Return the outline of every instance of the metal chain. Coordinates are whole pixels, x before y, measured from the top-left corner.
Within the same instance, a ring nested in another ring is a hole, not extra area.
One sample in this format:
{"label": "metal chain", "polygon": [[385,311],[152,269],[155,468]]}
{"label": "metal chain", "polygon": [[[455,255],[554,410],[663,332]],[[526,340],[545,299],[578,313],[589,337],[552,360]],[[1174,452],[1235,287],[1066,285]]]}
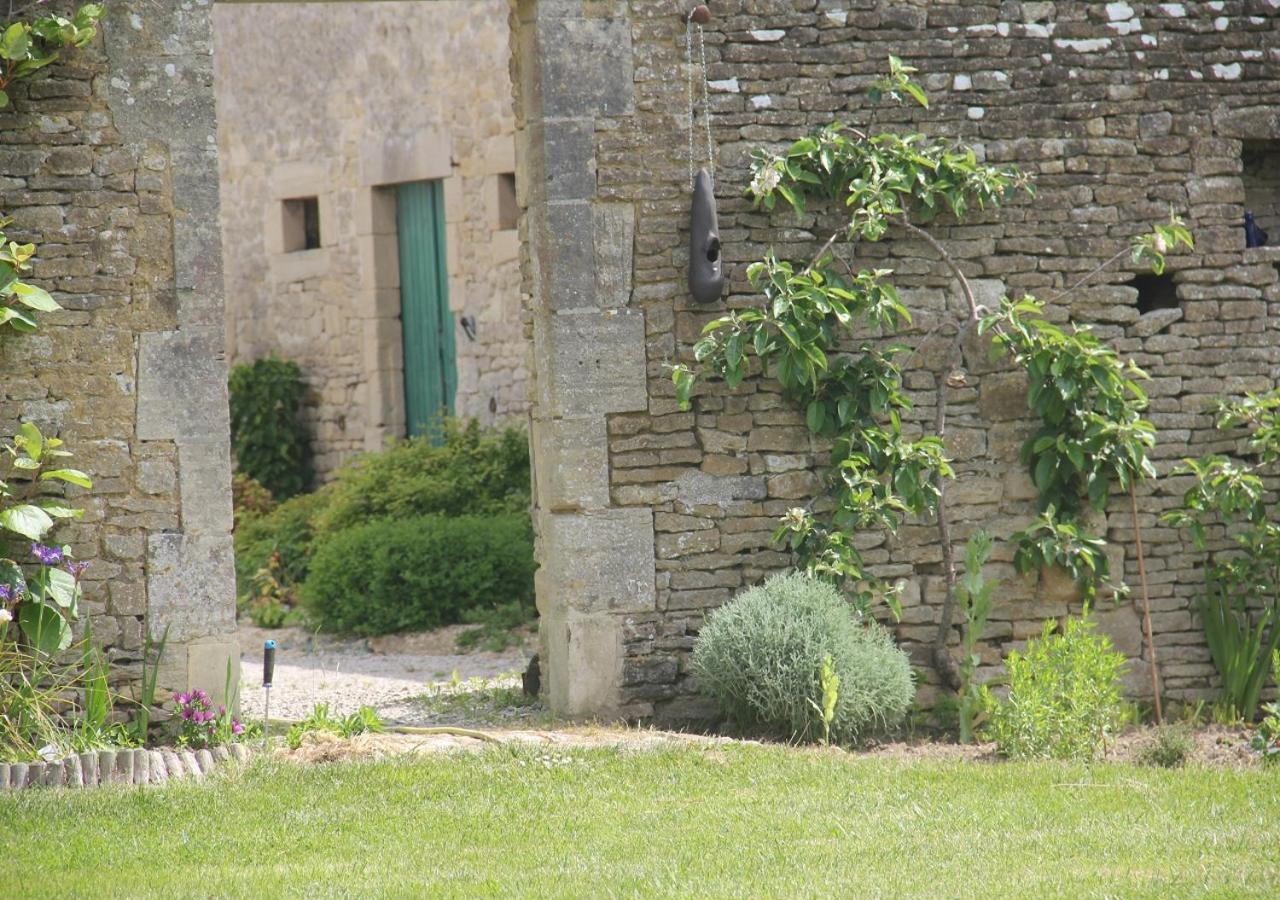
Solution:
{"label": "metal chain", "polygon": [[[696,126],[696,112],[694,102],[694,70],[692,36],[694,24],[691,12],[687,21],[686,33],[687,81],[687,98],[689,114],[688,133],[688,149],[689,179],[691,185],[694,177],[694,133]],[[702,78],[702,103],[706,136],[708,171],[714,175],[714,158],[711,125],[711,117],[705,48],[704,31],[701,25],[697,26]]]}

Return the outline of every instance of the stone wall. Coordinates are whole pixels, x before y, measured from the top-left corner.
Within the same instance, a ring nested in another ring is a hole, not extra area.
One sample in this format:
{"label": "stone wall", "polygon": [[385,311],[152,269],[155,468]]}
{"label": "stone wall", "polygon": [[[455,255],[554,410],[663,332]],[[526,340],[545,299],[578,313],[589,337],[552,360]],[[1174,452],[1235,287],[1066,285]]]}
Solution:
{"label": "stone wall", "polygon": [[[309,415],[322,477],[353,452],[376,449],[405,433],[394,183],[444,178],[451,311],[456,324],[466,314],[476,319],[475,340],[455,327],[458,375],[457,414],[491,423],[522,418],[526,408],[526,346],[521,325],[516,230],[501,218],[502,175],[515,171],[507,22],[503,0],[423,2],[221,3],[215,13],[219,126],[226,275],[228,352],[234,363],[275,352],[301,364],[310,385]],[[283,199],[319,196],[322,247],[287,253],[281,233]]]}
{"label": "stone wall", "polygon": [[[807,258],[839,221],[753,212],[743,196],[751,147],[783,144],[835,118],[865,127],[913,128],[970,141],[989,163],[1014,163],[1036,175],[1038,198],[931,230],[958,257],[986,303],[1027,291],[1049,299],[1176,208],[1196,234],[1197,250],[1169,261],[1179,307],[1140,314],[1124,262],[1053,313],[1086,324],[1152,374],[1150,417],[1160,430],[1159,479],[1143,486],[1139,500],[1165,692],[1180,700],[1206,696],[1215,677],[1193,609],[1202,557],[1183,535],[1157,523],[1187,484],[1166,475],[1181,457],[1231,447],[1213,428],[1212,404],[1220,395],[1272,388],[1280,361],[1280,251],[1243,249],[1242,143],[1280,138],[1280,12],[1274,2],[1184,4],[1027,2],[891,3],[874,0],[720,0],[707,31],[721,227],[731,284],[725,304],[698,309],[684,289],[689,204],[684,24],[676,4],[662,0],[513,0],[521,171],[529,246],[523,265],[534,351],[533,428],[544,664],[553,704],[563,712],[683,718],[706,711],[687,672],[687,654],[706,612],[790,560],[768,544],[778,516],[813,497],[825,453],[771,379],[701,387],[690,412],[678,411],[666,365],[688,360],[703,323],[726,308],[755,304],[742,274],[773,245],[781,256]],[[1023,376],[971,349],[966,387],[949,389],[948,447],[959,477],[947,490],[957,544],[978,525],[1005,539],[1032,516],[1034,489],[1016,456],[1029,430]],[[922,671],[922,703],[939,693],[926,651],[943,593],[940,549],[932,522],[907,523],[895,538],[866,534],[859,541],[880,576],[905,581],[903,619],[896,632]],[[1000,540],[989,573],[1002,581],[983,654],[985,676],[1046,620],[1078,608],[1071,587],[1050,576],[1035,584],[1012,571],[1012,544]],[[913,343],[956,302],[947,273],[924,243],[893,232],[880,244],[859,246],[857,266],[892,266],[916,317]],[[919,68],[933,102],[930,111],[867,104],[862,90],[893,53]],[[1130,687],[1139,697],[1150,690],[1135,601],[1100,605],[1097,618],[1131,660]],[[1117,572],[1138,584],[1126,498],[1118,498],[1103,520]],[[907,374],[916,423],[932,427],[934,377],[924,364]]]}
{"label": "stone wall", "polygon": [[92,491],[71,490],[87,515],[53,534],[91,564],[85,575],[84,618],[91,622],[95,642],[105,647],[117,683],[137,679],[145,633],[168,636],[160,682],[162,690],[198,685],[221,695],[229,659],[236,659],[227,423],[210,28],[210,1],[200,0],[176,8],[152,3],[129,12],[122,3],[110,5],[98,39],[40,77],[10,90],[14,106],[0,114],[0,207],[15,218],[8,237],[39,244],[32,280],[50,290],[66,311],[43,316],[39,334],[0,337],[0,403],[6,437],[23,420],[62,437],[95,483]]}

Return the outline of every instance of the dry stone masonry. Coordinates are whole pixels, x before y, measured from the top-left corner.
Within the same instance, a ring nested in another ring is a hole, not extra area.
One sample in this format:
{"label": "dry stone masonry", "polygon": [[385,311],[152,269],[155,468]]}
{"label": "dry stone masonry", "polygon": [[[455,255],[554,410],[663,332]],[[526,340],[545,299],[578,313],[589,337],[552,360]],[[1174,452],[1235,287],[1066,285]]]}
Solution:
{"label": "dry stone masonry", "polygon": [[146,632],[169,635],[160,678],[161,692],[197,684],[221,695],[229,659],[236,659],[226,396],[209,0],[177,4],[109,4],[99,39],[42,77],[12,89],[13,107],[0,113],[0,207],[14,217],[10,238],[38,243],[33,280],[51,291],[66,311],[45,316],[39,334],[0,340],[0,408],[9,433],[22,420],[63,438],[96,485],[78,500],[87,514],[54,534],[92,564],[85,575],[84,617],[91,621],[94,640],[106,648],[115,682],[136,681]]}
{"label": "dry stone masonry", "polygon": [[[689,200],[683,5],[665,0],[512,0],[526,252],[522,262],[533,355],[532,417],[544,666],[554,707],[564,713],[692,718],[706,713],[687,671],[687,653],[707,612],[790,560],[769,545],[777,517],[814,497],[826,453],[770,379],[701,389],[690,412],[679,411],[665,365],[688,359],[703,324],[724,309],[756,303],[745,284],[744,268],[774,246],[782,257],[807,259],[839,220],[755,212],[743,196],[751,148],[784,145],[812,128],[837,119],[876,129],[916,129],[973,143],[989,163],[1013,163],[1035,175],[1038,197],[965,222],[933,226],[990,306],[1006,293],[1052,298],[1174,209],[1185,215],[1198,241],[1195,252],[1171,258],[1167,280],[1141,278],[1123,262],[1052,310],[1055,316],[1086,324],[1147,370],[1161,476],[1139,496],[1164,690],[1173,699],[1207,697],[1215,676],[1193,608],[1202,557],[1183,535],[1158,523],[1187,485],[1167,475],[1182,456],[1232,448],[1213,427],[1212,405],[1222,395],[1271,389],[1280,370],[1280,249],[1245,249],[1241,224],[1247,201],[1280,244],[1275,171],[1280,134],[1280,5],[1271,0],[1208,3],[882,2],[875,0],[719,0],[706,34],[718,159],[717,191],[730,291],[721,306],[697,308],[684,288]],[[947,496],[958,541],[978,525],[1004,539],[1031,519],[1036,493],[1016,454],[1030,429],[1023,376],[973,342],[964,353],[968,385],[950,389],[949,451],[958,472]],[[858,539],[880,576],[904,581],[904,614],[896,632],[920,668],[924,704],[939,696],[927,651],[944,591],[935,527],[910,521],[894,539],[867,533]],[[1011,543],[1002,541],[988,573],[1002,580],[983,655],[986,674],[1049,619],[1079,608],[1072,586],[1050,572],[1036,584],[1013,572]],[[925,244],[893,231],[881,244],[859,246],[856,265],[892,267],[917,320],[905,339],[916,343],[958,298],[943,266]],[[893,53],[920,70],[933,102],[929,111],[867,104],[862,90]],[[1150,690],[1136,605],[1101,601],[1097,618],[1132,662],[1128,681],[1136,696]],[[946,341],[925,342],[907,381],[921,428],[933,422],[933,374]],[[1137,585],[1128,506],[1119,498],[1103,521],[1117,572]]]}

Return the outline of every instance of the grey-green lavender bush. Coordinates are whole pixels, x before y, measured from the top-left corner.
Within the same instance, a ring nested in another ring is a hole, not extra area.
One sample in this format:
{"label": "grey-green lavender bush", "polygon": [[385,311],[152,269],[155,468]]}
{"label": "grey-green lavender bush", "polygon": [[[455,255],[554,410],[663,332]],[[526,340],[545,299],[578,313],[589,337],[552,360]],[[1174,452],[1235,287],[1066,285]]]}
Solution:
{"label": "grey-green lavender bush", "polygon": [[838,693],[830,726],[830,740],[843,744],[891,729],[902,721],[916,691],[908,659],[881,625],[861,620],[841,593],[828,582],[799,573],[785,573],[749,589],[711,614],[694,644],[692,666],[700,686],[738,726],[802,742],[824,737],[822,673],[825,659],[838,679]]}

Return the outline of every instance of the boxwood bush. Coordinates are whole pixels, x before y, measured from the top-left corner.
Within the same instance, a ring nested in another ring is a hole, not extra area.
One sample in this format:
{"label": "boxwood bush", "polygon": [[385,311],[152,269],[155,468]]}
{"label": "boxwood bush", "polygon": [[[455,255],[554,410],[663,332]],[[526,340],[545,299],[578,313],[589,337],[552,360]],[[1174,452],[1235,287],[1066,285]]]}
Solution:
{"label": "boxwood bush", "polygon": [[300,416],[307,386],[297,363],[271,356],[231,368],[229,379],[230,424],[232,450],[240,470],[261,484],[277,499],[285,499],[307,491],[313,480],[311,436]]}
{"label": "boxwood bush", "polygon": [[881,625],[860,621],[845,598],[830,583],[799,573],[786,572],[744,592],[710,615],[694,644],[692,663],[699,685],[739,727],[800,741],[815,740],[823,735],[821,708],[823,697],[820,674],[826,659],[840,682],[830,728],[830,739],[844,744],[892,728],[902,722],[914,695],[914,683],[908,659]]}
{"label": "boxwood bush", "polygon": [[473,420],[466,424],[451,420],[444,423],[442,444],[433,444],[426,438],[413,438],[396,443],[381,451],[358,457],[338,472],[331,501],[315,520],[317,531],[325,535],[382,518],[403,519],[430,514],[453,516],[527,511],[530,501],[530,466],[527,436],[520,428],[486,429]]}
{"label": "boxwood bush", "polygon": [[486,516],[425,516],[403,520],[383,520],[345,529],[329,536],[316,547],[302,595],[310,621],[324,630],[365,635],[428,629],[461,622],[466,611],[513,602],[527,603],[532,599],[534,569],[531,526],[527,513]]}

